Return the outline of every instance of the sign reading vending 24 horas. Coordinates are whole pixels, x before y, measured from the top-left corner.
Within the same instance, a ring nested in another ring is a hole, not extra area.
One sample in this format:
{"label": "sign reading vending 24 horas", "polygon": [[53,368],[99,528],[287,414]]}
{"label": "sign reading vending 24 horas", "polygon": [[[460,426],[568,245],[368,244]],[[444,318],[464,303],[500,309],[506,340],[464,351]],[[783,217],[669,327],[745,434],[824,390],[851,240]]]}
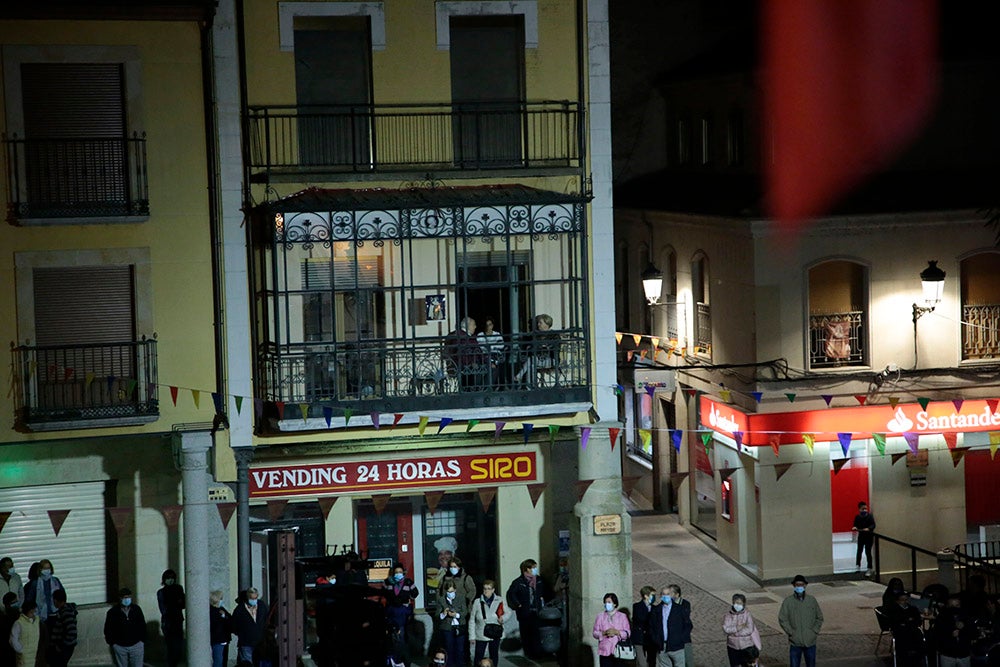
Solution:
{"label": "sign reading vending 24 horas", "polygon": [[460,456],[445,456],[396,460],[323,463],[254,468],[250,472],[250,497],[286,497],[319,494],[378,492],[432,487],[471,486],[534,482],[537,478],[536,458],[534,452],[518,452]]}

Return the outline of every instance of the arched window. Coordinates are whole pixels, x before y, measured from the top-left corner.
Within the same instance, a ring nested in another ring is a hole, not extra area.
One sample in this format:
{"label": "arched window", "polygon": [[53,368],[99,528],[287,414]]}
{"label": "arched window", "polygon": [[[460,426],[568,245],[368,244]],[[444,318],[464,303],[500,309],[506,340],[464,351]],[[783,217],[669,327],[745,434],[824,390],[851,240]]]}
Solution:
{"label": "arched window", "polygon": [[962,323],[962,360],[991,360],[1000,358],[1000,251],[986,251],[973,254],[960,262],[961,282]]}
{"label": "arched window", "polygon": [[692,260],[691,268],[692,282],[692,298],[694,310],[693,333],[693,345],[695,355],[711,358],[712,350],[712,327],[709,288],[709,267],[707,255],[699,251]]}
{"label": "arched window", "polygon": [[816,265],[808,270],[809,346],[809,369],[833,368],[847,366],[864,366],[868,364],[868,325],[867,320],[868,270],[866,266],[850,260],[829,260]]}

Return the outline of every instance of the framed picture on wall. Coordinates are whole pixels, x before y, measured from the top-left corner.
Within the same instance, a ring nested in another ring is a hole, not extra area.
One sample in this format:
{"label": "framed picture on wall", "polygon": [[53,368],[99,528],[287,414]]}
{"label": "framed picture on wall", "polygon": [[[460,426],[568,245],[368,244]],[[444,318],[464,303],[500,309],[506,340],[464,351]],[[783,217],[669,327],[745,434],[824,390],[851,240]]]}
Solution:
{"label": "framed picture on wall", "polygon": [[425,296],[425,305],[426,319],[428,322],[437,321],[442,321],[446,319],[446,299],[445,295],[439,294]]}

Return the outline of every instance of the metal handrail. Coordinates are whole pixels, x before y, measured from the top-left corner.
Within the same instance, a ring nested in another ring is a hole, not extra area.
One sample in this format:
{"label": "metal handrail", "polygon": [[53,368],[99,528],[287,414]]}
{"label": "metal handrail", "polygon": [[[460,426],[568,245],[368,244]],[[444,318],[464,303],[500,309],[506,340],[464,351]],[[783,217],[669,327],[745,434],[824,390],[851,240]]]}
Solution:
{"label": "metal handrail", "polygon": [[917,565],[916,561],[918,553],[930,556],[936,558],[938,553],[879,533],[873,533],[874,537],[873,550],[874,563],[875,567],[874,580],[881,581],[881,551],[880,546],[882,541],[900,546],[910,551],[910,561],[911,567],[910,571],[911,585],[910,590],[916,590],[917,586]]}
{"label": "metal handrail", "polygon": [[957,545],[952,549],[955,559],[955,564],[961,575],[964,589],[968,583],[969,577],[976,575],[983,575],[986,581],[986,590],[993,594],[1000,592],[1000,541],[984,541]]}

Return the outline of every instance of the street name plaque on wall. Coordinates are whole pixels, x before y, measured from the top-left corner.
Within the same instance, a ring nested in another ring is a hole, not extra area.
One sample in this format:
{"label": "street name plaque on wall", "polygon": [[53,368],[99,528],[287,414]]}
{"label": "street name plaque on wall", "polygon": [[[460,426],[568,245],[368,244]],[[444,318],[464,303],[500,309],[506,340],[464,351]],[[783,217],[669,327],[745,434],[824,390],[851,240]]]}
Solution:
{"label": "street name plaque on wall", "polygon": [[622,520],[621,515],[615,514],[610,515],[598,515],[594,517],[594,535],[613,535],[622,533]]}

